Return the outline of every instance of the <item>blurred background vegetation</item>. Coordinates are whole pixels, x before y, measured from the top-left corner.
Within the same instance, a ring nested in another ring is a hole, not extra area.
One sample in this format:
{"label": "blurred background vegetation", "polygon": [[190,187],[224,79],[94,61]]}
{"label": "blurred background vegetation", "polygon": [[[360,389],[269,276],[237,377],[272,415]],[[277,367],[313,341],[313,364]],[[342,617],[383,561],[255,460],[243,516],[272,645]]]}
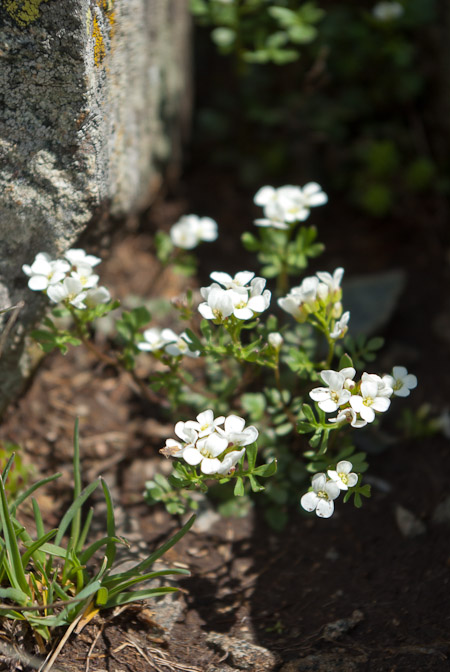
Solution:
{"label": "blurred background vegetation", "polygon": [[449,99],[446,26],[450,25],[446,3],[435,0],[405,0],[387,3],[319,0],[310,3],[290,0],[191,0],[192,11],[196,19],[197,105],[191,161],[211,164],[217,170],[233,173],[239,185],[251,191],[270,181],[276,186],[286,182],[301,184],[315,178],[347,203],[373,218],[414,211],[419,201],[442,197],[449,193],[448,156]]}

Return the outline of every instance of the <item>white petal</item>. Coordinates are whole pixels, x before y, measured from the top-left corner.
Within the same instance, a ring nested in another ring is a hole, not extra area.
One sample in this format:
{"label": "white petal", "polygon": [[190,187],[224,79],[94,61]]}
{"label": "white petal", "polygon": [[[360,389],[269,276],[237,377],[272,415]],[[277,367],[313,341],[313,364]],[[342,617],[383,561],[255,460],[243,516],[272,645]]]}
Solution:
{"label": "white petal", "polygon": [[209,453],[213,455],[213,457],[217,457],[227,448],[228,444],[228,439],[216,433],[212,433],[202,440],[202,443],[204,440],[204,446]]}
{"label": "white petal", "polygon": [[341,473],[349,474],[351,471],[353,466],[352,463],[346,460],[341,460],[343,461],[338,462],[336,468],[336,472]]}
{"label": "white petal", "polygon": [[245,426],[245,420],[237,415],[229,415],[225,420],[225,432],[241,432]]}
{"label": "white petal", "polygon": [[334,502],[331,500],[327,500],[319,497],[319,502],[317,503],[316,512],[316,516],[323,518],[327,518],[331,517],[334,511]]}
{"label": "white petal", "polygon": [[49,282],[47,277],[43,275],[34,275],[30,277],[28,283],[28,287],[34,291],[41,291],[47,289]]}
{"label": "white petal", "polygon": [[232,280],[232,278],[228,273],[222,272],[214,272],[210,274],[211,279],[218,283],[227,287],[231,284]]}
{"label": "white petal", "polygon": [[186,462],[192,466],[196,466],[205,459],[199,451],[195,448],[191,447],[186,447],[183,452],[183,458]]}
{"label": "white petal", "polygon": [[212,310],[208,304],[209,303],[203,302],[198,307],[198,309],[201,315],[206,319],[215,319],[215,315],[214,315]]}
{"label": "white petal", "polygon": [[315,510],[319,502],[319,498],[316,493],[311,491],[303,495],[300,501],[301,505],[306,511],[311,512]]}
{"label": "white petal", "polygon": [[314,475],[311,480],[312,486],[315,492],[317,492],[324,489],[327,480],[325,474],[320,472]]}
{"label": "white petal", "polygon": [[264,186],[258,190],[254,197],[254,203],[257,205],[264,206],[274,198],[276,194],[276,192],[274,188],[270,186]]}
{"label": "white petal", "polygon": [[372,405],[373,410],[381,412],[383,412],[387,411],[389,407],[391,402],[389,398],[385,397],[380,397],[379,395],[374,401]]}
{"label": "white petal", "polygon": [[338,406],[335,401],[334,401],[330,398],[325,400],[318,403],[319,408],[325,412],[327,413],[334,412],[337,410]]}
{"label": "white petal", "polygon": [[221,467],[222,462],[216,458],[212,459],[208,458],[203,458],[201,465],[201,471],[206,474],[211,474],[218,473]]}
{"label": "white petal", "polygon": [[353,487],[357,484],[358,480],[358,478],[357,474],[353,473],[350,473],[348,476],[348,485],[349,487]]}

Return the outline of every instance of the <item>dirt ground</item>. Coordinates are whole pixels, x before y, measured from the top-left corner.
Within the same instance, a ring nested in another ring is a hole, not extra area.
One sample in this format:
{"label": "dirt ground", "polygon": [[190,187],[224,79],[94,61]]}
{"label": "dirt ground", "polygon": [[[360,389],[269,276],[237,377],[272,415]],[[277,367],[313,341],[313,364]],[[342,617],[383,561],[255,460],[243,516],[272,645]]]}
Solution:
{"label": "dirt ground", "polygon": [[[425,438],[406,438],[394,428],[400,414],[394,412],[388,432],[393,439],[388,448],[368,454],[373,495],[360,511],[344,505],[327,522],[295,511],[287,528],[279,534],[268,528],[257,506],[243,519],[218,519],[210,509],[202,517],[206,531],[194,530],[169,552],[165,562],[189,567],[192,576],[182,580],[176,624],[163,630],[156,611],[128,611],[100,619],[67,641],[53,669],[98,672],[132,672],[177,670],[215,672],[234,669],[295,671],[300,670],[391,672],[418,670],[443,671],[449,669],[450,486],[450,443],[441,433]],[[159,507],[150,508],[141,500],[145,482],[162,462],[158,452],[174,426],[161,418],[158,406],[141,400],[128,377],[98,363],[90,354],[78,347],[64,356],[55,353],[45,359],[26,395],[9,410],[0,429],[0,438],[19,444],[38,474],[61,470],[64,476],[39,499],[49,527],[54,526],[71,485],[71,444],[75,417],[79,416],[85,481],[101,474],[108,480],[118,507],[121,528],[138,553],[166,539],[180,524]],[[406,273],[406,287],[384,332],[386,340],[378,368],[383,370],[395,363],[406,365],[419,379],[418,389],[403,404],[415,409],[428,402],[435,417],[450,408],[450,317],[449,306],[450,245],[444,203],[425,203],[414,218],[370,221],[334,201],[314,217],[328,250],[316,268],[329,271],[342,264],[348,275],[402,268]],[[237,233],[251,227],[252,211],[250,195],[242,193],[230,176],[218,176],[194,168],[180,180],[176,193],[160,199],[141,221],[122,227],[101,270],[102,282],[121,300],[130,295],[172,298],[192,282],[158,272],[153,253],[153,231],[170,226],[181,213],[196,212],[217,218],[221,231],[220,241],[200,251],[202,282],[212,270],[240,271],[246,257],[237,250]],[[26,663],[13,662],[10,651],[0,669],[32,670]],[[402,510],[409,512],[409,526],[397,522]],[[34,654],[31,640],[19,646]],[[2,628],[2,641],[10,641]]]}

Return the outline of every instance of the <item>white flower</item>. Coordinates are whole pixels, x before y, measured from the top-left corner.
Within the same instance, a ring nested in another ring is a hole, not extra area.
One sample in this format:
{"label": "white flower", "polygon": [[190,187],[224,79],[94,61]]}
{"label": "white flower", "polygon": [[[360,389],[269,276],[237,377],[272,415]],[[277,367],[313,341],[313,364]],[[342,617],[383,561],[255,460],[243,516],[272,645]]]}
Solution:
{"label": "white flower", "polygon": [[311,512],[315,510],[317,517],[328,518],[334,513],[334,500],[340,495],[340,489],[336,483],[331,480],[327,480],[326,474],[322,473],[317,473],[312,478],[312,486],[313,490],[308,492],[301,497],[301,505],[306,511]]}
{"label": "white flower", "polygon": [[65,252],[64,257],[70,262],[72,266],[76,267],[80,264],[85,266],[89,266],[93,267],[100,263],[101,259],[93,255],[89,255],[82,249],[70,249]]}
{"label": "white flower", "polygon": [[385,395],[380,395],[377,381],[366,380],[362,380],[360,388],[361,395],[352,395],[350,399],[350,404],[354,411],[360,414],[361,418],[369,423],[373,422],[375,418],[375,411],[380,412],[385,412],[390,407],[390,399]]}
{"label": "white flower", "polygon": [[372,10],[373,15],[379,20],[384,21],[390,21],[394,19],[398,18],[403,15],[404,9],[402,5],[398,2],[387,2],[380,2],[375,5]]}
{"label": "white flower", "polygon": [[110,293],[108,289],[104,287],[96,287],[88,290],[84,299],[84,302],[88,308],[92,308],[100,304],[104,304],[110,301],[111,297]]}
{"label": "white flower", "polygon": [[378,396],[384,396],[388,398],[392,396],[393,390],[391,383],[392,381],[390,376],[385,376],[382,378],[376,374],[371,374],[364,372],[361,378],[362,382],[366,381],[373,382],[377,384],[378,392]]}
{"label": "white flower", "polygon": [[229,290],[231,299],[233,303],[233,314],[237,319],[245,320],[253,318],[255,313],[260,313],[267,309],[270,303],[271,293],[269,290],[264,290],[266,280],[262,278],[253,278],[249,291],[244,294],[235,292],[234,290]]}
{"label": "white flower", "polygon": [[255,204],[264,207],[264,218],[255,220],[256,226],[270,227],[281,229],[288,229],[289,226],[297,222],[304,221],[309,217],[311,207],[321,205],[327,202],[327,197],[316,182],[312,182],[305,185],[303,189],[298,186],[288,185],[275,189],[270,186],[262,187],[256,194],[254,198]]}
{"label": "white flower", "polygon": [[172,333],[174,341],[167,344],[164,349],[166,353],[172,356],[181,356],[185,355],[192,358],[196,358],[200,355],[200,351],[195,350],[195,351],[190,350],[189,345],[193,342],[185,332],[181,333],[179,336],[169,329],[165,329],[162,333],[162,337],[168,338]]}
{"label": "white flower", "polygon": [[345,421],[351,425],[352,427],[359,428],[363,427],[367,425],[367,421],[360,419],[357,413],[351,407],[349,408],[341,409],[338,414],[335,418],[329,418],[328,421],[333,423]]}
{"label": "white flower", "polygon": [[307,316],[307,312],[304,307],[310,307],[312,310],[317,297],[317,293],[319,282],[318,278],[314,276],[304,278],[300,286],[292,288],[287,296],[278,299],[278,303],[281,308],[293,316],[297,321],[304,321]]}
{"label": "white flower", "polygon": [[218,458],[226,449],[228,444],[227,440],[216,433],[213,433],[201,439],[197,439],[195,446],[192,444],[183,448],[181,456],[177,454],[176,457],[182,457],[186,462],[192,466],[200,465],[201,472],[208,474],[221,473],[222,463]]}
{"label": "white flower", "polygon": [[327,473],[329,478],[336,483],[340,490],[348,490],[349,487],[354,487],[358,481],[358,477],[356,473],[351,472],[353,466],[351,462],[344,460],[341,461],[336,464],[336,470],[328,470]]}
{"label": "white flower", "polygon": [[185,424],[186,427],[191,428],[197,431],[200,438],[201,438],[215,432],[218,426],[223,425],[225,418],[224,416],[220,416],[214,419],[214,414],[212,410],[209,409],[197,415],[196,421],[187,421]]}
{"label": "white flower", "polygon": [[181,217],[179,221],[172,226],[170,230],[170,236],[174,245],[183,249],[191,249],[197,246],[200,242],[204,241],[211,242],[217,239],[218,234],[217,223],[212,219],[208,217],[199,217],[196,215],[186,215]]}
{"label": "white flower", "polygon": [[392,371],[392,375],[387,375],[383,376],[382,381],[386,383],[390,387],[391,387],[395,396],[406,397],[410,395],[410,390],[417,388],[417,378],[414,374],[409,374],[406,368],[402,366],[395,366]]}
{"label": "white flower", "polygon": [[246,446],[255,442],[258,437],[258,430],[253,426],[245,427],[245,420],[237,415],[230,415],[225,419],[224,428],[217,427],[217,432],[222,436],[227,439],[227,443],[236,446]]}
{"label": "white flower", "polygon": [[330,338],[334,339],[338,339],[344,336],[348,328],[348,324],[350,317],[350,312],[346,311],[342,316],[335,324],[333,329],[330,333]]}
{"label": "white flower", "polygon": [[76,279],[80,282],[84,289],[90,289],[96,287],[98,283],[99,276],[93,273],[93,269],[90,265],[81,263],[76,265],[76,271],[72,271],[70,275]]}
{"label": "white flower", "polygon": [[200,466],[201,471],[205,474],[229,474],[245,453],[245,447],[256,440],[259,432],[252,426],[245,428],[245,420],[232,414],[225,419],[223,415],[215,418],[212,410],[209,409],[197,415],[196,421],[178,422],[175,427],[175,433],[183,443],[173,439],[168,439],[165,446],[160,452],[167,457],[171,456],[184,459],[191,466]]}
{"label": "white flower", "polygon": [[318,288],[318,294],[320,299],[324,301],[335,302],[340,300],[342,291],[340,286],[344,272],[344,268],[340,267],[334,271],[333,275],[327,272],[318,272],[316,274],[320,281]]}
{"label": "white flower", "polygon": [[52,302],[57,303],[63,302],[68,303],[79,309],[85,309],[86,307],[83,301],[87,294],[83,290],[81,283],[77,279],[70,277],[66,277],[62,282],[48,287],[47,292],[48,296]]}
{"label": "white flower", "polygon": [[271,346],[273,348],[276,350],[280,349],[284,341],[282,334],[278,332],[273,332],[268,335],[268,342]]}
{"label": "white flower", "polygon": [[65,278],[66,274],[70,269],[70,265],[65,260],[52,260],[47,253],[38,253],[32,265],[23,265],[22,270],[30,278],[28,282],[28,287],[35,291],[45,291],[49,285],[59,283]]}
{"label": "white flower", "polygon": [[206,288],[201,288],[201,294],[207,300],[198,306],[198,309],[200,313],[204,318],[222,322],[233,313],[234,308],[232,299],[229,291],[221,288],[217,285]]}
{"label": "white flower", "polygon": [[309,394],[312,399],[318,403],[319,408],[325,412],[334,412],[341,406],[345,404],[350,400],[351,394],[349,390],[344,389],[345,377],[342,373],[336,372],[332,370],[325,370],[320,373],[321,378],[329,387],[319,387],[311,390]]}
{"label": "white flower", "polygon": [[137,344],[139,350],[153,352],[163,349],[167,344],[177,340],[177,335],[170,329],[162,329],[155,327],[147,329],[142,333],[144,339],[145,340]]}
{"label": "white flower", "polygon": [[321,187],[318,183],[314,182],[310,182],[305,185],[302,189],[302,194],[305,207],[309,208],[323,205],[327,203],[328,199],[327,195],[323,192]]}
{"label": "white flower", "polygon": [[234,290],[235,292],[245,294],[249,289],[248,285],[253,280],[255,273],[248,271],[237,272],[233,279],[228,273],[222,272],[214,272],[210,274],[211,279],[222,286],[226,289]]}

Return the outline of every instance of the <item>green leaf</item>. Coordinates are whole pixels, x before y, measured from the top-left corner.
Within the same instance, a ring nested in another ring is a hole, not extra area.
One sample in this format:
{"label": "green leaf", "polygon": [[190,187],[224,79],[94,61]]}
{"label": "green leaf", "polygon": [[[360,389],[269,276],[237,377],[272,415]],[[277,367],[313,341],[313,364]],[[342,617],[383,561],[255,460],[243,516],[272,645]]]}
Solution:
{"label": "green leaf", "polygon": [[246,393],[241,396],[241,403],[242,407],[249,415],[254,422],[259,421],[263,416],[267,406],[265,395],[261,393]]}
{"label": "green leaf", "polygon": [[317,422],[313,411],[311,407],[307,404],[303,404],[301,409],[303,413],[307,420],[308,421],[315,426],[317,425]]}
{"label": "green leaf", "polygon": [[37,551],[46,543],[57,534],[57,529],[55,529],[50,531],[41,537],[37,540],[29,547],[26,543],[27,550],[22,557],[22,564],[24,569],[25,569],[30,559],[36,551]]}
{"label": "green leaf", "polygon": [[277,470],[277,460],[275,459],[269,463],[258,467],[253,470],[253,474],[265,478],[267,478],[275,474]]}
{"label": "green leaf", "polygon": [[251,473],[252,472],[254,468],[256,463],[257,453],[257,447],[256,443],[254,443],[247,446],[246,453],[248,465],[248,469]]}
{"label": "green leaf", "polygon": [[344,368],[351,367],[353,367],[353,362],[351,356],[346,353],[344,353],[341,357],[339,361],[338,369],[340,370]]}
{"label": "green leaf", "polygon": [[260,248],[260,243],[258,239],[252,234],[248,232],[244,232],[241,237],[242,244],[248,251],[253,252],[257,252]]}
{"label": "green leaf", "polygon": [[245,490],[244,489],[244,485],[242,477],[238,477],[236,481],[235,487],[234,490],[234,495],[239,497],[244,495]]}
{"label": "green leaf", "polygon": [[249,474],[248,477],[250,482],[251,488],[253,492],[259,492],[263,490],[264,490],[264,486],[261,486],[253,475]]}

